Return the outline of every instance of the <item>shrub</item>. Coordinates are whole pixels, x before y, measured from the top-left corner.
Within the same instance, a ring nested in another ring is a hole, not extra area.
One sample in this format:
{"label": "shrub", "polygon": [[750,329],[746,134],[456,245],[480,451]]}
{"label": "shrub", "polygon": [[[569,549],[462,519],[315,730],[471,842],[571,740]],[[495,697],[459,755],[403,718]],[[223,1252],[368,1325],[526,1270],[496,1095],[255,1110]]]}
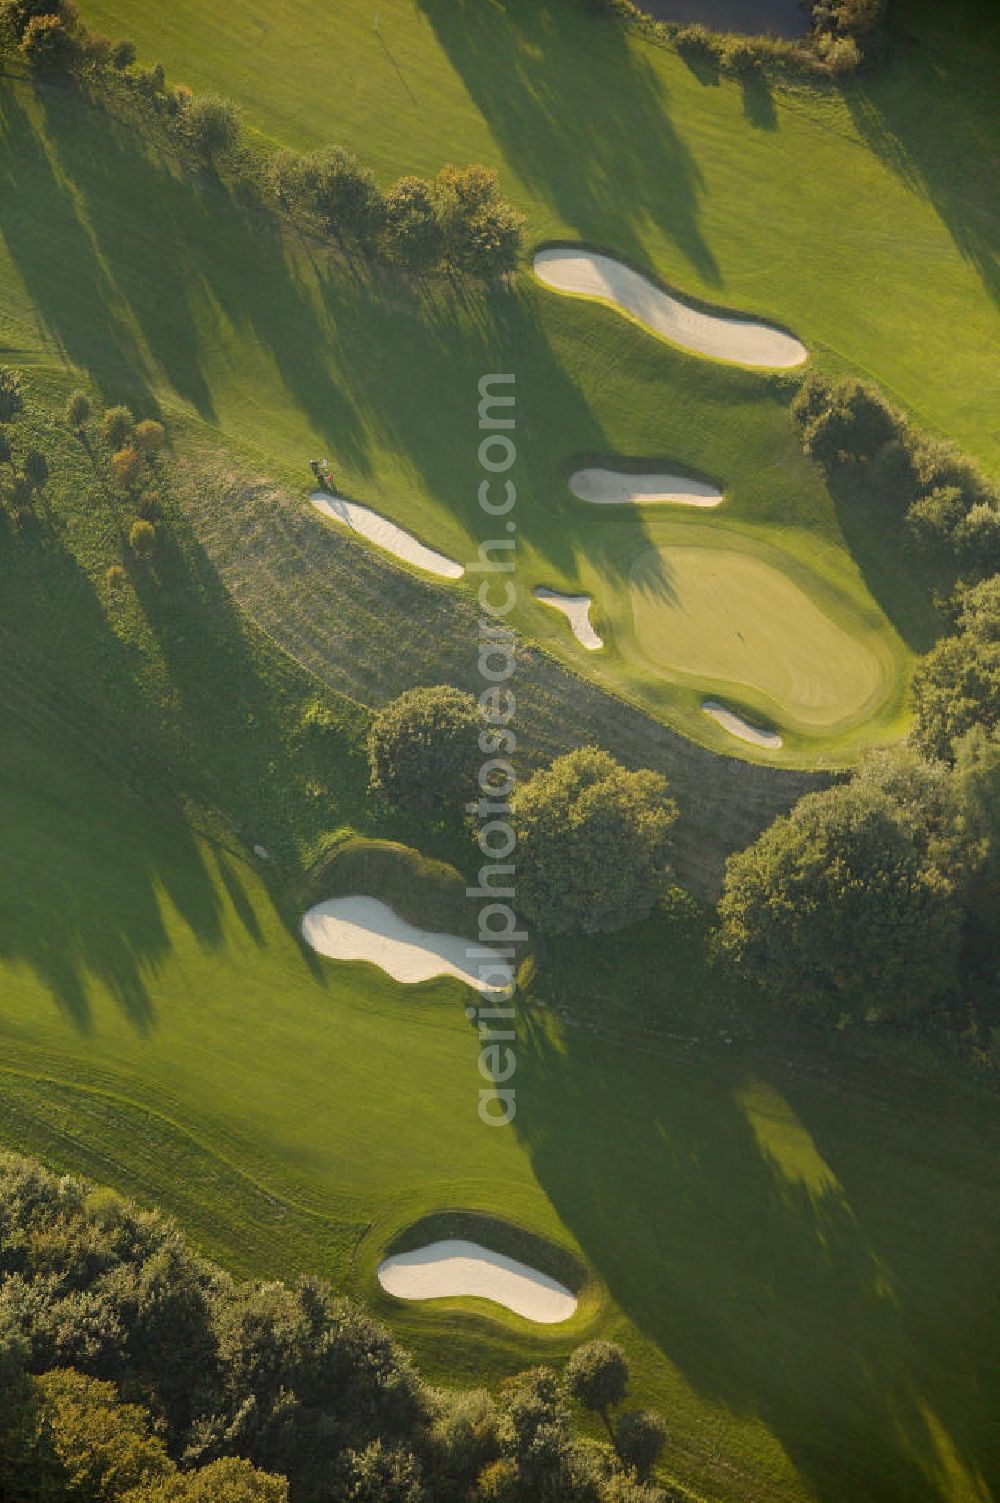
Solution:
{"label": "shrub", "polygon": [[28,449],[25,455],[23,466],[25,477],[33,488],[39,488],[45,483],[49,476],[49,468],[46,457],[43,452],[33,447]]}
{"label": "shrub", "polygon": [[192,96],[183,112],[183,128],[187,139],[196,153],[207,161],[212,162],[232,151],[239,141],[241,129],[235,106],[226,98],[213,94]]}
{"label": "shrub", "polygon": [[137,56],[137,50],[135,45],[131,40],[122,39],[112,45],[110,52],[110,60],[114,68],[118,71],[123,72],[133,65]]}
{"label": "shrub", "polygon": [[674,43],[678,51],[683,55],[702,60],[719,58],[720,48],[719,39],[703,25],[695,23],[679,27],[674,35]]}
{"label": "shrub", "polygon": [[622,1415],[615,1426],[614,1437],[615,1448],[622,1461],[633,1470],[642,1481],[649,1477],[666,1444],[667,1430],[662,1416],[655,1411],[640,1410],[628,1412]]}
{"label": "shrub", "polygon": [[724,67],[736,74],[745,76],[759,69],[761,60],[758,51],[748,39],[738,36],[733,36],[727,38],[720,50],[720,60]]}
{"label": "shrub", "polygon": [[105,580],[109,589],[116,591],[124,587],[127,577],[125,570],[121,564],[116,563],[109,566],[105,572]]}
{"label": "shrub", "polygon": [[8,435],[1,425],[0,428],[0,464],[5,464],[13,465],[13,450]]}
{"label": "shrub", "polygon": [[141,473],[141,459],[137,450],[130,445],[115,452],[111,460],[113,478],[116,484],[123,489],[127,489],[134,485],[139,480]]}
{"label": "shrub", "polygon": [[380,1439],[375,1439],[364,1450],[348,1452],[345,1503],[429,1503],[422,1485],[419,1465],[413,1453],[399,1446],[385,1447]]}
{"label": "shrub", "polygon": [[907,511],[906,520],[907,531],[911,539],[918,548],[927,553],[953,549],[956,530],[966,514],[966,505],[961,491],[954,487],[939,487],[913,502]]}
{"label": "shrub", "polygon": [[107,409],[101,418],[100,427],[101,437],[107,445],[113,449],[119,449],[131,438],[134,428],[134,419],[129,407],[122,405],[118,405]]}
{"label": "shrub", "polygon": [[91,416],[91,404],[89,396],[85,391],[77,389],[69,396],[64,409],[64,418],[67,426],[75,432],[80,433]]}
{"label": "shrub", "polygon": [[139,558],[147,559],[151,556],[155,548],[157,536],[155,526],[149,521],[141,518],[134,521],[131,527],[129,535],[129,545]]}
{"label": "shrub", "polygon": [[374,714],[368,736],[368,752],[372,787],[396,805],[429,811],[459,810],[475,797],[477,789],[478,734],[483,724],[476,700],[469,694],[447,685],[408,690]]}
{"label": "shrub", "polygon": [[53,72],[70,70],[81,56],[77,36],[58,14],[34,16],[28,23],[20,40],[20,50],[27,63],[35,70]]}
{"label": "shrub", "polygon": [[880,446],[871,462],[868,480],[872,497],[888,511],[903,514],[919,494],[920,487],[915,471],[909,446],[902,438],[894,438]]}
{"label": "shrub", "polygon": [[444,249],[444,235],[431,185],[421,178],[410,176],[401,179],[391,187],[385,197],[383,243],[387,256],[398,265],[418,275],[433,269],[440,262]]}
{"label": "shrub", "polygon": [[954,532],[954,541],[958,562],[963,571],[979,578],[1000,572],[1000,510],[988,503],[978,503],[972,507],[957,525]]}
{"label": "shrub", "polygon": [[145,419],[136,425],[132,435],[132,442],[134,446],[140,453],[148,458],[160,452],[166,441],[166,433],[163,424],[153,419]]}
{"label": "shrub", "polygon": [[20,41],[32,19],[50,16],[54,16],[65,22],[72,19],[72,12],[68,9],[63,0],[7,0],[7,3],[0,7],[0,17],[4,27],[15,41]]}
{"label": "shrub", "polygon": [[667,889],[670,830],[678,814],[663,777],[651,771],[629,772],[605,751],[590,746],[562,756],[517,789],[512,800],[512,815],[519,842],[518,897],[523,910],[544,933],[611,931],[644,918]]}
{"label": "shrub", "polygon": [[847,378],[825,388],[820,382],[806,383],[793,405],[793,411],[801,423],[804,449],[822,462],[829,464],[870,459],[887,443],[897,437],[897,422],[894,414],[877,389],[866,383]]}
{"label": "shrub", "polygon": [[22,382],[19,372],[8,366],[0,365],[0,422],[7,423],[13,420],[23,409],[24,404]]}

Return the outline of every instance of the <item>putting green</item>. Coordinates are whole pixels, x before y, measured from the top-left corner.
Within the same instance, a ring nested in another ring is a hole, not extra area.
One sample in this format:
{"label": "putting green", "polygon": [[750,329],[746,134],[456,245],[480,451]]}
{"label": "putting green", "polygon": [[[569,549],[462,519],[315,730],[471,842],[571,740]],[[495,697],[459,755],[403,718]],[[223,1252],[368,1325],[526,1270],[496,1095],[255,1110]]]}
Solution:
{"label": "putting green", "polygon": [[637,647],[653,666],[671,673],[742,686],[772,701],[780,712],[806,728],[831,730],[868,713],[885,692],[889,670],[874,638],[859,620],[857,634],[828,615],[809,593],[773,563],[726,546],[661,546],[646,547],[634,560],[629,576],[631,604]]}

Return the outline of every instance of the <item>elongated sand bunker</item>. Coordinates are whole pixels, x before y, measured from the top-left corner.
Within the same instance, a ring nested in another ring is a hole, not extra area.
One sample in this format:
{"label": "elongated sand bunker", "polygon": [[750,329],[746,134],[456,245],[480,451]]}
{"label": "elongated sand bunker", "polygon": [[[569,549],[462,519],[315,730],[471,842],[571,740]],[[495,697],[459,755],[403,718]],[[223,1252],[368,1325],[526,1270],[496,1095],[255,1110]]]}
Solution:
{"label": "elongated sand bunker", "polygon": [[589,615],[592,599],[589,595],[570,596],[549,590],[543,587],[537,587],[534,591],[536,598],[565,615],[576,638],[584,648],[590,651],[599,649],[604,645],[603,640],[592,625]]}
{"label": "elongated sand bunker", "polygon": [[769,749],[780,749],[783,745],[783,738],[777,732],[765,730],[752,724],[736,712],[715,700],[707,699],[702,702],[702,710],[732,735],[748,743]]}
{"label": "elongated sand bunker", "polygon": [[366,506],[319,491],[311,495],[312,504],[325,516],[346,526],[370,542],[419,569],[449,579],[460,579],[466,572],[461,564],[419,542],[414,536]]}
{"label": "elongated sand bunker", "polygon": [[[400,983],[415,984],[443,975],[455,977],[486,993],[506,990],[513,978],[510,965],[498,952],[458,936],[428,931],[409,924],[381,900],[364,895],[329,899],[311,908],[301,920],[301,932],[307,945],[329,959],[372,962]],[[473,959],[466,953],[475,950]]]}
{"label": "elongated sand bunker", "polygon": [[379,1267],[376,1274],[384,1291],[404,1300],[428,1300],[459,1296],[488,1299],[535,1323],[554,1324],[572,1317],[577,1307],[577,1299],[563,1284],[523,1263],[469,1241],[450,1239],[437,1241],[413,1251],[389,1256]]}
{"label": "elongated sand bunker", "polygon": [[824,598],[818,579],[814,589],[784,570],[777,556],[772,562],[734,547],[680,544],[644,548],[632,565],[628,581],[636,644],[643,662],[686,680],[701,680],[706,689],[739,684],[766,695],[781,713],[810,731],[829,730],[869,714],[886,691],[893,667],[873,625],[857,616],[845,600],[828,599],[830,614],[818,602]]}
{"label": "elongated sand bunker", "polygon": [[597,505],[672,504],[703,508],[717,507],[723,499],[722,492],[710,483],[671,473],[630,473],[595,467],[577,470],[569,478],[569,489],[581,500]]}
{"label": "elongated sand bunker", "polygon": [[641,322],[652,332],[683,348],[707,356],[748,366],[784,369],[797,366],[807,358],[808,350],[796,337],[776,327],[752,319],[712,313],[691,306],[612,257],[581,249],[550,248],[535,253],[534,272],[545,284],[561,292],[608,301]]}

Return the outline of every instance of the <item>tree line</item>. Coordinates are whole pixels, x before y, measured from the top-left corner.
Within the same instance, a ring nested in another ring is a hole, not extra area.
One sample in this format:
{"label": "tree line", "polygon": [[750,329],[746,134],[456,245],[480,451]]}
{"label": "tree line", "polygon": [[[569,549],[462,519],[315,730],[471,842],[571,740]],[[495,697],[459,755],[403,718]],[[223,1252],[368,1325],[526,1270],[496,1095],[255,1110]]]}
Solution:
{"label": "tree line", "polygon": [[136,48],[128,38],[116,42],[85,29],[71,0],[6,0],[0,7],[0,39],[38,73],[72,72],[126,89],[135,103],[167,129],[174,144],[197,163],[231,171],[272,203],[316,232],[335,240],[342,250],[379,258],[417,277],[440,272],[493,282],[514,273],[522,251],[524,217],[501,196],[496,171],[481,165],[444,166],[432,180],[407,174],[383,191],[371,170],[341,145],[301,154],[281,149],[263,160],[251,151],[239,113],[230,100],[216,94],[195,94],[182,85],[169,86],[163,66],[135,69]]}
{"label": "tree line", "polygon": [[[667,1438],[662,1418],[648,1411],[625,1409],[630,1370],[622,1348],[602,1340],[587,1343],[572,1353],[561,1375],[546,1367],[534,1367],[506,1381],[495,1396],[483,1389],[446,1391],[427,1386],[391,1334],[352,1300],[337,1298],[320,1280],[301,1276],[295,1284],[239,1282],[191,1249],[172,1221],[78,1178],[54,1175],[32,1159],[0,1156],[0,1495],[17,1503],[666,1503],[667,1494],[648,1480]],[[580,1407],[602,1418],[609,1443],[582,1439],[578,1424]]]}

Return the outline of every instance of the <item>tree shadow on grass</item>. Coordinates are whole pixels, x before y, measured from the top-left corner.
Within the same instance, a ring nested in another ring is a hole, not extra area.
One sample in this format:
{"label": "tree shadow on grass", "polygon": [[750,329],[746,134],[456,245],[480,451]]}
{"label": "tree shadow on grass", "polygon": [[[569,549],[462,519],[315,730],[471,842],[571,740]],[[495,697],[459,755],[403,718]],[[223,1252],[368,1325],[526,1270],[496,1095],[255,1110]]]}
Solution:
{"label": "tree shadow on grass", "polygon": [[148,711],[134,685],[132,655],[110,629],[90,581],[50,529],[7,541],[0,594],[0,633],[5,641],[2,706],[5,831],[0,912],[0,954],[6,962],[30,966],[81,1032],[91,1028],[90,984],[102,983],[137,1030],[146,1031],[154,1022],[147,978],[170,950],[161,907],[167,901],[204,945],[221,940],[217,894],[164,769],[142,751],[149,739]]}
{"label": "tree shadow on grass", "polygon": [[845,90],[845,98],[862,139],[904,183],[930,200],[963,257],[975,268],[983,286],[995,303],[1000,303],[1000,208],[995,187],[1000,156],[1000,96],[995,85],[1000,65],[1000,14],[992,0],[958,0],[944,7],[927,0],[912,0],[896,8],[891,21],[889,66]]}
{"label": "tree shadow on grass", "polygon": [[511,0],[504,6],[481,5],[475,0],[417,0],[443,49],[515,172],[584,238],[594,239],[626,255],[642,259],[641,229],[645,220],[654,219],[707,284],[719,283],[718,265],[699,227],[700,174],[690,150],[671,121],[667,88],[640,48],[631,44],[618,16],[580,15],[572,5],[542,6],[531,0]]}
{"label": "tree shadow on grass", "polygon": [[[807,1076],[782,1062],[801,1045],[777,1038],[768,1052],[739,1042],[728,1051],[670,1042],[646,1031],[630,1051],[577,1025],[558,1035],[526,1009],[519,1048],[517,1125],[542,1187],[624,1312],[703,1398],[735,1415],[762,1420],[817,1498],[937,1503],[954,1496],[989,1497],[983,1474],[997,1480],[991,1433],[995,1388],[987,1380],[997,1333],[992,1232],[1000,1228],[1000,1182],[988,1149],[954,1131],[955,1106],[937,1100],[928,1120],[885,1102],[884,1065],[875,1059],[831,1084],[829,1059]],[[674,966],[666,949],[659,969],[661,1029],[671,1029]],[[581,995],[600,991],[584,953],[577,956],[577,1024]],[[708,973],[690,983],[701,996],[701,1032],[708,1030],[705,1003],[719,983]],[[639,939],[639,983],[649,990],[649,954]],[[628,992],[626,951],[617,991]],[[544,970],[534,991],[547,994]]]}

